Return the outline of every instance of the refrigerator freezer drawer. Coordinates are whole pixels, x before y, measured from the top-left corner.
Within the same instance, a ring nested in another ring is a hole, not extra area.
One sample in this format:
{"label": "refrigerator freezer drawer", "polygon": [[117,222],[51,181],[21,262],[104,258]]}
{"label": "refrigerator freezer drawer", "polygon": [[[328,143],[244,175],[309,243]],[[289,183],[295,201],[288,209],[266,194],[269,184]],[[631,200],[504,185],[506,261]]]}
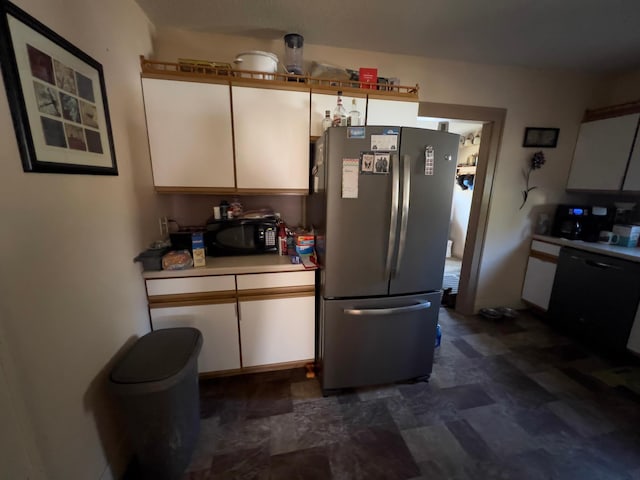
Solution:
{"label": "refrigerator freezer drawer", "polygon": [[368,299],[336,300],[322,300],[321,310],[320,343],[321,380],[323,390],[381,384],[430,376],[432,369],[437,320],[441,293],[435,292],[427,294]]}

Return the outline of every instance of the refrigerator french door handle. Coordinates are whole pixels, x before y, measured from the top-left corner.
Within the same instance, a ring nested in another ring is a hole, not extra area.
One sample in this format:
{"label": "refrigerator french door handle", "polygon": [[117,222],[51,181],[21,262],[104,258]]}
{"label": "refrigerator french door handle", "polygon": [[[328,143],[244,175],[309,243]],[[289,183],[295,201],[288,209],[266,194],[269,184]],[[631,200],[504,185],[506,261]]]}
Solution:
{"label": "refrigerator french door handle", "polygon": [[388,280],[392,273],[393,255],[395,248],[397,232],[397,220],[399,205],[400,184],[399,171],[399,159],[398,155],[391,155],[392,181],[392,195],[391,200],[390,223],[389,236],[387,250],[387,255],[385,267],[385,275]]}
{"label": "refrigerator french door handle", "polygon": [[409,211],[410,187],[411,163],[411,157],[408,155],[403,155],[403,194],[401,214],[400,223],[401,223],[400,230],[400,234],[398,252],[395,271],[394,269],[394,275],[399,272],[402,258],[405,250],[407,230]]}
{"label": "refrigerator french door handle", "polygon": [[428,301],[418,301],[418,303],[413,305],[398,307],[391,308],[371,309],[345,309],[344,313],[348,315],[388,315],[398,313],[404,313],[413,311],[417,311],[430,308],[432,303]]}

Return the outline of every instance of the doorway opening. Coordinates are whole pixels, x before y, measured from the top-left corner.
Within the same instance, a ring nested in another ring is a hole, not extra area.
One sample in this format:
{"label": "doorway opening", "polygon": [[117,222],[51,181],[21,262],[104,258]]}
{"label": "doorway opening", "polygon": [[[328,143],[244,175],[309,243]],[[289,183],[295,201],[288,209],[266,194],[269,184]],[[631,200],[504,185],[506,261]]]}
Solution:
{"label": "doorway opening", "polygon": [[442,288],[444,292],[443,301],[443,306],[454,307],[458,292],[463,257],[467,233],[479,153],[482,134],[482,122],[474,121],[466,121],[429,117],[418,117],[417,124],[420,128],[436,129],[459,135],[459,142],[455,177],[451,179],[453,187],[449,233]]}
{"label": "doorway opening", "polygon": [[[446,263],[444,280],[448,282],[447,288],[456,287],[455,310],[466,315],[475,313],[475,308],[481,262],[484,245],[493,181],[507,109],[426,102],[421,102],[419,108],[419,118],[424,118],[429,120],[419,121],[419,125],[428,128],[444,130],[454,133],[458,133],[461,137],[452,208],[452,220],[450,232],[451,252],[447,249],[448,258]],[[424,125],[425,121],[434,122],[432,126]]]}

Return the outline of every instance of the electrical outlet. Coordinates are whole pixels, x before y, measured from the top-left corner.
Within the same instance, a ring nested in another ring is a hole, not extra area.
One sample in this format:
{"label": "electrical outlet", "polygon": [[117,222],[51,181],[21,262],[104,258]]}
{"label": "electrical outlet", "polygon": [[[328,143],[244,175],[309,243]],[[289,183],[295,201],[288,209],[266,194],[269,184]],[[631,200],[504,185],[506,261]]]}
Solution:
{"label": "electrical outlet", "polygon": [[168,224],[167,217],[165,216],[161,216],[160,218],[159,216],[159,221],[160,235],[165,237],[168,233]]}

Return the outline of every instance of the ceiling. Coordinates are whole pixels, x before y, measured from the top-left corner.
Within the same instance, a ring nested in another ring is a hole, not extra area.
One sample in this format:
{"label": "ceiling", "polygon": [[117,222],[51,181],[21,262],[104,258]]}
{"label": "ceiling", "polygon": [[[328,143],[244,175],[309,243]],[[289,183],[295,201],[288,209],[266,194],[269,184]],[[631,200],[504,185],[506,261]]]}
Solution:
{"label": "ceiling", "polygon": [[271,39],[277,39],[290,32],[302,34],[307,43],[491,64],[545,68],[560,68],[596,73],[623,72],[640,68],[640,0],[384,0],[136,0],[157,27],[174,27],[203,32],[211,32]]}

